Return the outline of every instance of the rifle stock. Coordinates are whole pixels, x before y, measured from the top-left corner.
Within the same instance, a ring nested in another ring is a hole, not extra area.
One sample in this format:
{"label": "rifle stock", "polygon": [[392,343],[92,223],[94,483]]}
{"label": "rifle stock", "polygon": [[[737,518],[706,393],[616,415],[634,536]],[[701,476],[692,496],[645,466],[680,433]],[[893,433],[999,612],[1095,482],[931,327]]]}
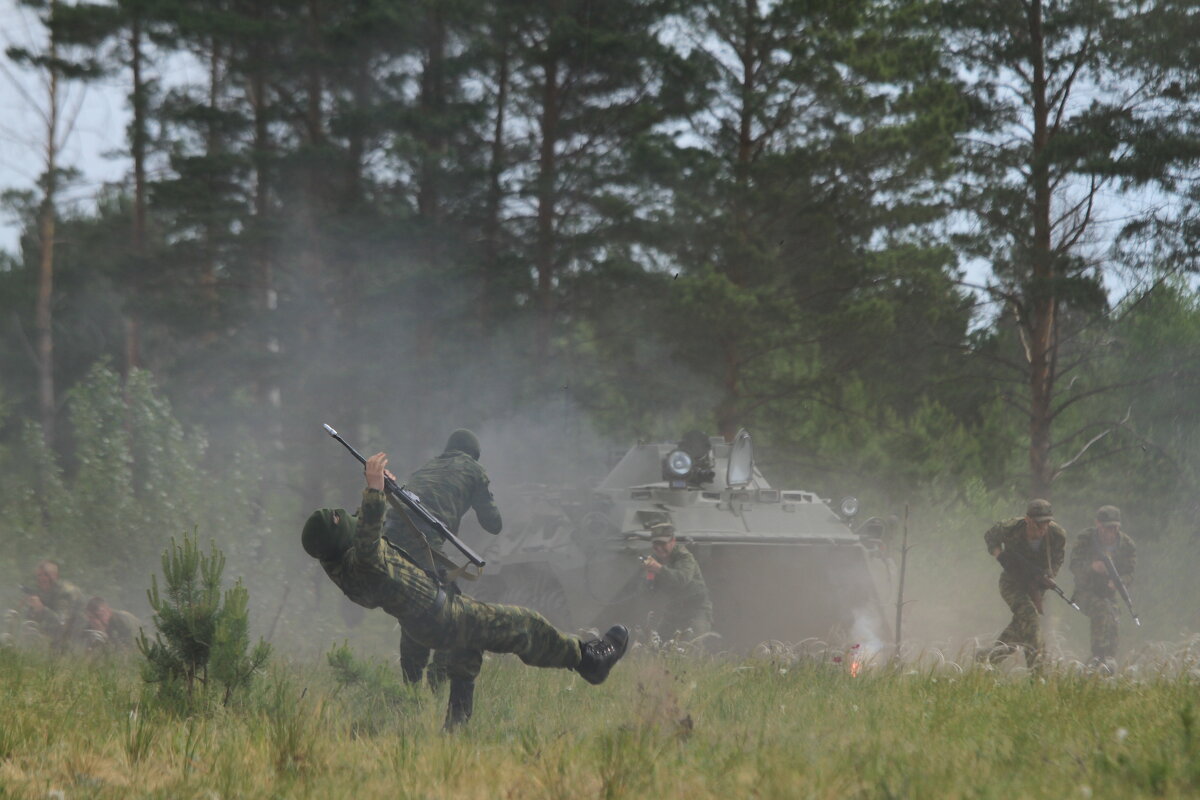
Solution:
{"label": "rifle stock", "polygon": [[[463,542],[438,518],[423,505],[417,495],[403,486],[399,485],[391,478],[385,475],[384,482],[385,491],[396,500],[403,504],[432,527],[446,541],[459,550],[469,562],[482,569],[486,562],[467,545]],[[362,464],[366,465],[366,459],[330,426],[325,423],[324,428],[329,435],[341,444]]]}

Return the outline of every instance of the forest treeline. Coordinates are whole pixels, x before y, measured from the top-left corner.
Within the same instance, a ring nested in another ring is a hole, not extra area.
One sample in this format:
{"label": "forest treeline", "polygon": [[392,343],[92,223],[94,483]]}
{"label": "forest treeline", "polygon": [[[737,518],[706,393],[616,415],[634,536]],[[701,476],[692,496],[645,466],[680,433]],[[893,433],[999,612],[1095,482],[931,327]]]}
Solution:
{"label": "forest treeline", "polygon": [[[730,436],[741,426],[752,430],[767,477],[828,492],[859,490],[894,508],[908,498],[1053,495],[1082,509],[1112,501],[1146,529],[1195,524],[1199,434],[1200,308],[1194,287],[1200,13],[1178,0],[707,0],[119,0],[107,3],[21,1],[43,28],[5,55],[44,92],[26,97],[42,114],[40,183],[8,189],[4,200],[24,226],[20,248],[0,263],[0,436],[7,479],[5,524],[29,535],[64,515],[82,532],[105,493],[56,508],[55,480],[118,486],[119,512],[145,526],[265,524],[271,505],[312,508],[340,480],[319,423],[328,422],[415,465],[459,425],[499,432],[555,458],[520,477],[547,482],[587,439],[675,438],[688,426]],[[127,98],[126,175],[83,209],[62,199],[79,175],[62,155],[71,134],[63,86],[114,86]],[[164,493],[167,480],[190,481],[183,500]],[[205,508],[204,490],[232,500]]]}

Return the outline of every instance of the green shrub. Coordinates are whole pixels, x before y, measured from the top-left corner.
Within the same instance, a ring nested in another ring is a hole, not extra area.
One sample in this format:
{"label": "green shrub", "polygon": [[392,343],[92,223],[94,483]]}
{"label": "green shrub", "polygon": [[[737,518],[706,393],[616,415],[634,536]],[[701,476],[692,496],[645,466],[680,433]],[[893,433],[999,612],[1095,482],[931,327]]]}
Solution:
{"label": "green shrub", "polygon": [[204,707],[220,691],[223,704],[227,704],[236,688],[246,686],[269,657],[270,646],[262,640],[248,653],[248,592],[239,581],[222,595],[221,580],[225,564],[224,554],[212,542],[209,555],[204,555],[191,537],[184,535],[182,545],[173,540],[161,558],[166,596],[160,594],[157,577],[153,576],[148,596],[157,632],[153,643],[141,632],[138,645],[146,659],[143,671],[144,680],[159,687],[160,698],[183,705],[188,712]]}

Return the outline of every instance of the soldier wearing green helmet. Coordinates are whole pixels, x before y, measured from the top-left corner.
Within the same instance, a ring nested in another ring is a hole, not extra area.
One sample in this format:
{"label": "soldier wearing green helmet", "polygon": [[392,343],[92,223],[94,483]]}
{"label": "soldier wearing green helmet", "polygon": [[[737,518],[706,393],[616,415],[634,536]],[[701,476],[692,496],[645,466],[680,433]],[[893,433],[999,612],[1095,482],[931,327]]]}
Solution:
{"label": "soldier wearing green helmet", "polygon": [[1114,670],[1118,644],[1118,619],[1117,590],[1102,559],[1104,553],[1109,556],[1127,589],[1131,584],[1136,563],[1136,547],[1131,537],[1121,529],[1121,511],[1116,506],[1106,505],[1099,508],[1095,515],[1095,526],[1081,533],[1076,541],[1071,553],[1070,568],[1075,580],[1075,600],[1090,620],[1091,665],[1110,671]]}
{"label": "soldier wearing green helmet", "polygon": [[[481,452],[479,440],[472,431],[461,428],[451,433],[441,454],[430,460],[410,475],[404,485],[420,498],[423,505],[454,533],[458,533],[462,517],[473,509],[481,527],[490,534],[499,534],[502,528],[502,519],[489,487],[489,479],[479,460]],[[407,509],[393,505],[388,511],[383,535],[425,571],[440,574],[451,594],[459,593],[458,585],[447,576],[446,567],[452,565],[443,553],[444,542],[428,523],[412,514]],[[471,654],[439,650],[427,673],[431,686],[437,689],[445,678],[451,678],[450,694],[453,702],[467,703],[473,694],[473,683],[467,683],[455,662],[474,658]],[[400,661],[404,678],[408,683],[419,683],[430,659],[430,649],[402,627],[400,646]]]}

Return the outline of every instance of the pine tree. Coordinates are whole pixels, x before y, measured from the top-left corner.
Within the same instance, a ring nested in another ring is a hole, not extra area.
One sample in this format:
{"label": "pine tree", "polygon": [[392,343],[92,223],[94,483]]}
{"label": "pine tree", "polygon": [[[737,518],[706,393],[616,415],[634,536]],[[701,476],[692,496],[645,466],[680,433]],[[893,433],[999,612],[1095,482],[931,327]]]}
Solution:
{"label": "pine tree", "polygon": [[[1169,3],[1101,0],[992,1],[943,5],[947,44],[958,72],[973,75],[969,95],[974,115],[963,149],[960,207],[973,216],[973,230],[958,239],[967,254],[990,265],[992,278],[983,289],[997,307],[998,327],[1012,332],[993,359],[1014,386],[1002,395],[1028,423],[1029,493],[1049,498],[1056,476],[1085,453],[1095,432],[1090,423],[1064,433],[1056,428],[1067,409],[1105,389],[1076,385],[1071,373],[1094,355],[1093,323],[1108,311],[1104,277],[1111,265],[1108,251],[1118,232],[1104,222],[1112,199],[1146,186],[1170,187],[1177,166],[1194,162],[1196,147],[1177,112],[1182,96],[1169,68],[1144,56],[1146,34],[1174,18],[1183,25],[1188,15],[1176,16]],[[1136,209],[1124,209],[1133,230],[1143,223]]]}
{"label": "pine tree", "polygon": [[147,660],[143,668],[144,681],[158,686],[160,697],[168,702],[181,702],[187,711],[200,709],[218,693],[210,680],[222,688],[222,702],[227,703],[235,689],[245,686],[268,659],[271,647],[261,639],[248,654],[248,594],[240,580],[222,596],[221,581],[226,559],[213,543],[208,555],[203,554],[193,538],[185,534],[180,545],[173,538],[162,558],[165,595],[160,595],[157,576],[153,576],[148,596],[156,629],[154,641],[149,641],[143,630],[139,635],[139,648]]}

